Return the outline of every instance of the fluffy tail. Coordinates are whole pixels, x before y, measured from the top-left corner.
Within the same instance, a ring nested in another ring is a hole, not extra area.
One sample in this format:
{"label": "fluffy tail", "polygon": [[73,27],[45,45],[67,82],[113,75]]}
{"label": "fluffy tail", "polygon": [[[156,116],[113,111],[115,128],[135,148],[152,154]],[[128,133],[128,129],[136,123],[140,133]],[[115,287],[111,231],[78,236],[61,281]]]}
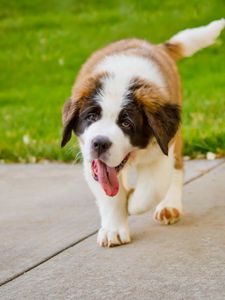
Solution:
{"label": "fluffy tail", "polygon": [[213,44],[218,36],[225,26],[225,19],[221,19],[212,22],[208,25],[182,31],[173,36],[169,41],[164,44],[164,47],[167,52],[173,59],[178,60],[182,58],[192,56],[196,52],[200,50]]}

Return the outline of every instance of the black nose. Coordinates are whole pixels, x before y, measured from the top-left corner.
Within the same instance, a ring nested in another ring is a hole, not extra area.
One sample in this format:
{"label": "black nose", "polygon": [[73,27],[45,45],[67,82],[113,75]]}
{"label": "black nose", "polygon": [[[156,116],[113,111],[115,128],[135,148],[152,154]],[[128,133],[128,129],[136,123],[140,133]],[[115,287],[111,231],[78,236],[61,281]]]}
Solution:
{"label": "black nose", "polygon": [[92,141],[92,150],[93,150],[95,154],[97,154],[98,157],[109,149],[112,144],[112,143],[107,137],[103,136],[99,136],[95,137]]}

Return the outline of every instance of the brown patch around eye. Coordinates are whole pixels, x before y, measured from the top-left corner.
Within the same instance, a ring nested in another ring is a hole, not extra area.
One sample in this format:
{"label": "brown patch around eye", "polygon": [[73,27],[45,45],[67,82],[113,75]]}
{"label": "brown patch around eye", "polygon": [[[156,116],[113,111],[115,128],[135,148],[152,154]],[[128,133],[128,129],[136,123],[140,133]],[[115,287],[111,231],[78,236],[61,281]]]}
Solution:
{"label": "brown patch around eye", "polygon": [[102,72],[95,75],[88,77],[84,80],[78,85],[76,87],[73,91],[72,97],[71,97],[70,101],[66,102],[64,106],[63,115],[63,125],[64,125],[62,141],[61,142],[61,147],[65,146],[70,139],[72,134],[72,129],[78,134],[82,133],[85,128],[84,124],[81,125],[79,118],[80,113],[86,109],[89,106],[93,105],[94,99],[101,90],[103,78],[109,76],[106,72]]}
{"label": "brown patch around eye", "polygon": [[[133,100],[130,98],[129,100],[124,106],[118,118],[117,123],[125,135],[129,137],[130,143],[134,146],[138,147],[142,149],[146,147],[148,145],[151,135],[152,137],[152,132],[151,128],[147,125],[147,119],[143,111],[139,105]],[[124,126],[123,121],[128,122],[129,122],[130,126]],[[125,119],[123,119],[124,117],[125,115]],[[130,93],[130,91],[127,92]]]}

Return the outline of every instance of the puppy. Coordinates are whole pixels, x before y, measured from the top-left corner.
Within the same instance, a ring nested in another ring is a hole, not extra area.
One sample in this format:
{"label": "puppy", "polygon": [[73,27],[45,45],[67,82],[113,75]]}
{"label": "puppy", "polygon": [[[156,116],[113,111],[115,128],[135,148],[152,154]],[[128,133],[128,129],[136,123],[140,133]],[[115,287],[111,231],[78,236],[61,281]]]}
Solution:
{"label": "puppy", "polygon": [[[61,145],[63,147],[71,139],[72,130],[77,135],[80,147],[82,152],[85,178],[97,201],[101,217],[101,227],[98,233],[97,241],[100,246],[114,246],[129,243],[131,239],[128,224],[128,215],[144,213],[156,206],[154,219],[162,224],[172,224],[178,221],[182,212],[182,188],[183,178],[182,145],[180,130],[181,108],[181,84],[175,61],[190,56],[199,50],[212,44],[225,26],[225,20],[221,19],[213,22],[206,26],[182,31],[163,44],[154,45],[145,40],[133,39],[122,40],[111,44],[93,54],[82,67],[74,86],[70,100],[65,103],[63,114],[63,121],[64,127]],[[137,180],[134,190],[129,189],[126,180],[126,174],[131,166],[136,169]]]}

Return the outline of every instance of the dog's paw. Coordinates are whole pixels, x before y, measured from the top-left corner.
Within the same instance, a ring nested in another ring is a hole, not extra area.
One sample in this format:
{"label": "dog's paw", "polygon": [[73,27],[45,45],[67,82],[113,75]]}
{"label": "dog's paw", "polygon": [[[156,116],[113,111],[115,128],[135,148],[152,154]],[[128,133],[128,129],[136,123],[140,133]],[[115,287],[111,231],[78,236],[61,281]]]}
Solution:
{"label": "dog's paw", "polygon": [[117,230],[109,230],[104,228],[100,228],[100,229],[97,236],[97,243],[102,247],[111,247],[118,246],[120,245],[129,243],[131,241],[129,231],[130,230],[124,227]]}
{"label": "dog's paw", "polygon": [[181,212],[179,209],[171,207],[161,207],[157,208],[154,214],[154,220],[159,222],[161,224],[166,225],[170,225],[175,223],[178,222],[181,216]]}

